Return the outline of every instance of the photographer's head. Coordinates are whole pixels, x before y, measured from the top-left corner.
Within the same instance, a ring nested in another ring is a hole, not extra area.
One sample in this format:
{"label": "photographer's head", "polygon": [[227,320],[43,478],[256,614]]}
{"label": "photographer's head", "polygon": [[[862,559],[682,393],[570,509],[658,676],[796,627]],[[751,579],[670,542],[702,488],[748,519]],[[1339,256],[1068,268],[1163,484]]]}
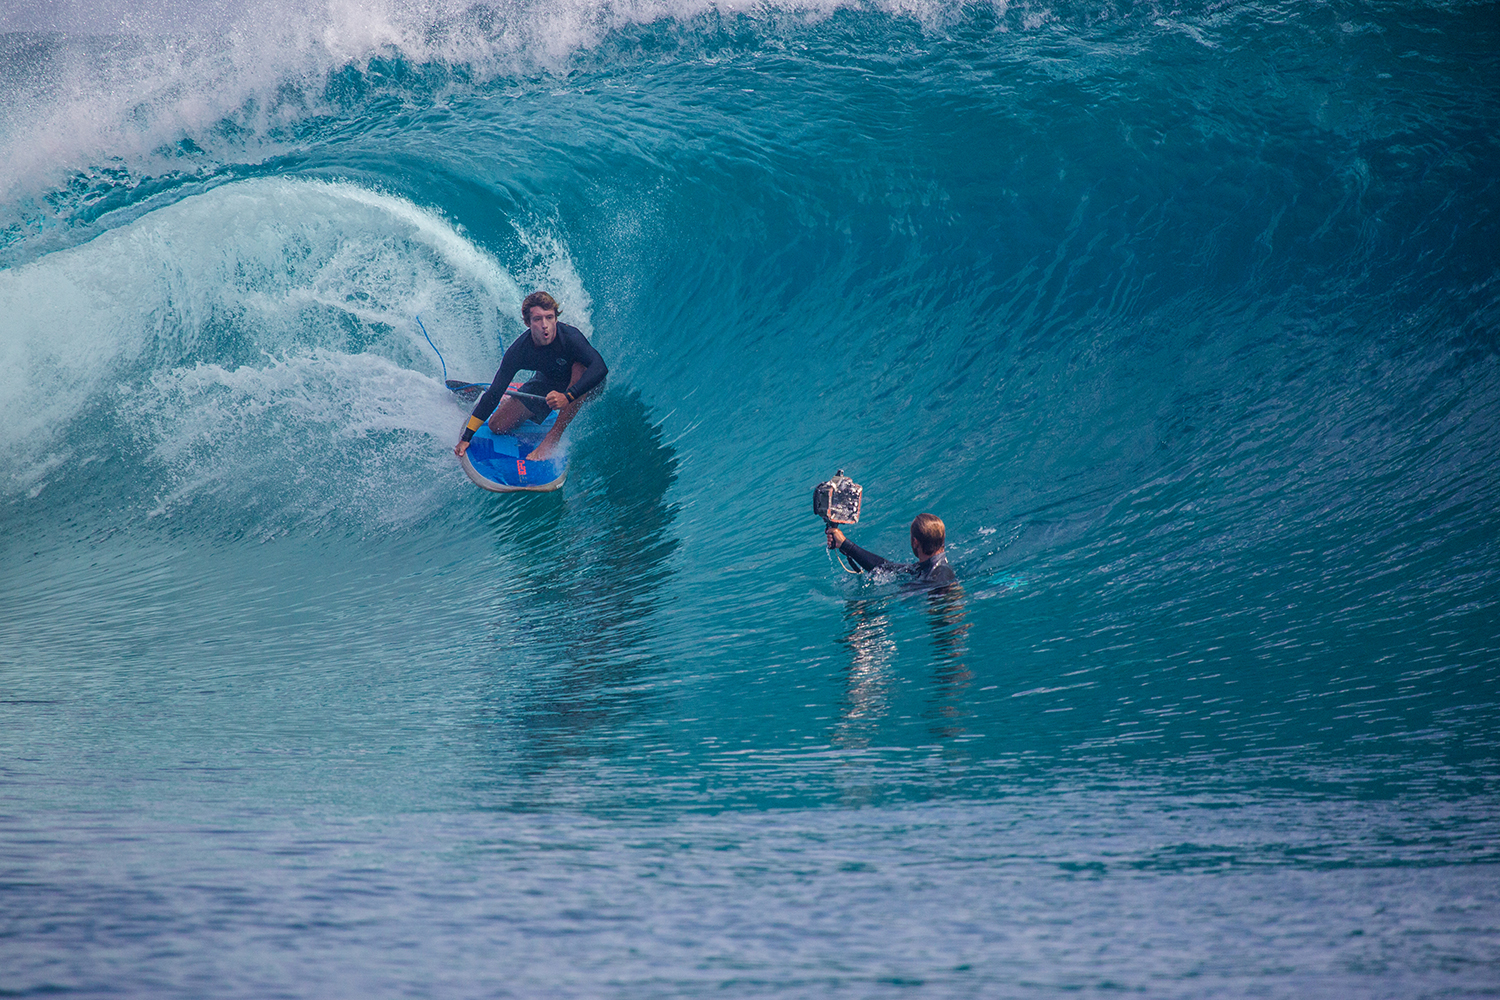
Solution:
{"label": "photographer's head", "polygon": [[911,549],[919,560],[925,560],[935,555],[945,547],[945,525],[941,519],[931,513],[922,513],[915,518],[911,525]]}

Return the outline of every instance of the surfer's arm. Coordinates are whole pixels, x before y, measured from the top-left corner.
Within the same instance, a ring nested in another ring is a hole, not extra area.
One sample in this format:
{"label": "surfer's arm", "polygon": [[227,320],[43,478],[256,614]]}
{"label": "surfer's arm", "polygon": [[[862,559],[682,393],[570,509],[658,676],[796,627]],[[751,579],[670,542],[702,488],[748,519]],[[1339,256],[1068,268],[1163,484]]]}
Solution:
{"label": "surfer's arm", "polygon": [[467,420],[459,443],[464,446],[497,408],[519,367],[510,357],[511,351],[507,350],[507,354],[489,387],[480,397]]}
{"label": "surfer's arm", "polygon": [[466,422],[458,445],[465,447],[477,431],[494,411],[503,395],[507,382],[499,381],[497,375],[497,379],[479,399]]}
{"label": "surfer's arm", "polygon": [[608,368],[603,358],[580,332],[570,337],[571,353],[574,361],[586,365],[584,372],[572,382],[564,395],[568,403],[575,401],[599,385],[608,373]]}

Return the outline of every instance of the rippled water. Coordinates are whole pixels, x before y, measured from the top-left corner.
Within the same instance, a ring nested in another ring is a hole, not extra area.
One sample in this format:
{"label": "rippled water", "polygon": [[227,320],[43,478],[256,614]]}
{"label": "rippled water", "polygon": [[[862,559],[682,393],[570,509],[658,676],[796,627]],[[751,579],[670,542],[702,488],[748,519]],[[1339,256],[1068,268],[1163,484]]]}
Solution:
{"label": "rippled water", "polygon": [[[1500,549],[1500,280],[1500,32],[1491,5],[388,4],[13,8],[0,16],[0,993],[158,996],[1035,996],[1486,997],[1500,978]],[[555,494],[495,497],[471,487],[450,454],[464,416],[443,377],[489,379],[530,289],[548,286],[612,366],[606,390],[572,426],[568,484]],[[943,516],[960,588],[934,595],[847,575],[825,551],[809,488],[841,467],[865,487],[859,544],[899,559],[915,512]]]}

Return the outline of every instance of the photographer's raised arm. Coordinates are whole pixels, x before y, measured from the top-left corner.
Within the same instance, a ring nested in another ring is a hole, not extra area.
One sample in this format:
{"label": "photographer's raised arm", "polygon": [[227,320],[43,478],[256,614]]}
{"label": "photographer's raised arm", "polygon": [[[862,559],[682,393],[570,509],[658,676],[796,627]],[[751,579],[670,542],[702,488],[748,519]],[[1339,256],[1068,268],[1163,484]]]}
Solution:
{"label": "photographer's raised arm", "polygon": [[861,571],[868,571],[886,567],[903,568],[856,545],[845,536],[840,529],[832,525],[828,525],[825,533],[829,549],[836,549],[851,560]]}
{"label": "photographer's raised arm", "polygon": [[922,513],[912,522],[910,541],[912,551],[919,561],[915,563],[896,563],[868,551],[849,540],[835,524],[828,522],[825,532],[828,547],[837,550],[846,557],[861,571],[883,570],[889,572],[904,572],[912,575],[921,586],[942,586],[955,582],[956,577],[946,558],[946,531],[942,520],[931,513]]}

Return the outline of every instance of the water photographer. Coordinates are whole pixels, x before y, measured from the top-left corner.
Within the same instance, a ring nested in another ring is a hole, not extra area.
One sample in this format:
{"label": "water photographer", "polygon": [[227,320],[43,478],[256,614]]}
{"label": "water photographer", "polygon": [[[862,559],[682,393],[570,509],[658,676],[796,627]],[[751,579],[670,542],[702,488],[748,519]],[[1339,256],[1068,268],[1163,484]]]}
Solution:
{"label": "water photographer", "polygon": [[814,488],[814,513],[823,518],[828,548],[837,550],[854,564],[856,571],[880,571],[911,574],[914,584],[925,587],[940,587],[955,583],[956,577],[945,555],[945,525],[941,519],[930,513],[920,513],[910,526],[910,546],[918,561],[914,563],[899,563],[888,560],[857,545],[845,536],[839,525],[857,523],[862,499],[862,489],[839,470],[833,479]]}

